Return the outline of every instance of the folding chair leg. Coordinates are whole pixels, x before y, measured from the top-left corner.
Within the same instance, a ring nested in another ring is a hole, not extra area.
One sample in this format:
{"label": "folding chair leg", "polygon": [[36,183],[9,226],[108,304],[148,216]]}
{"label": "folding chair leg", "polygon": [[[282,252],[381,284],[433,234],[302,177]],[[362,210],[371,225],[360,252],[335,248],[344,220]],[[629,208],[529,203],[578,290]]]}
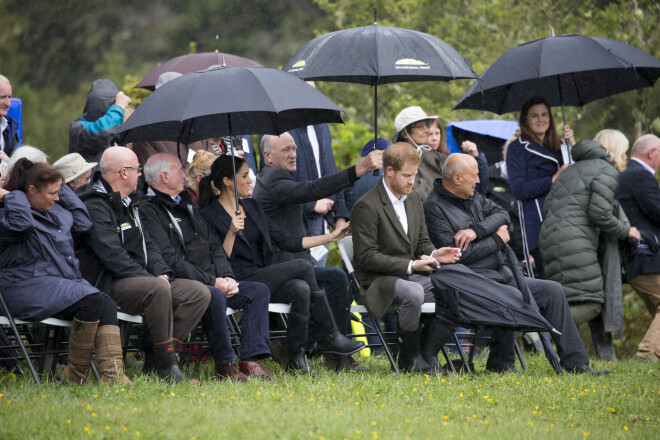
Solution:
{"label": "folding chair leg", "polygon": [[32,364],[31,360],[23,342],[21,336],[15,323],[12,315],[8,311],[5,301],[0,293],[0,301],[2,306],[2,310],[7,312],[6,315],[10,324],[13,333],[18,343],[24,358],[26,361],[31,374],[37,385],[41,387],[41,382]]}
{"label": "folding chair leg", "polygon": [[469,365],[467,358],[466,358],[462,347],[459,339],[456,333],[457,332],[453,332],[453,338],[461,358],[462,363],[468,374],[472,373],[472,371]]}
{"label": "folding chair leg", "polygon": [[377,325],[376,321],[371,317],[374,323],[374,327],[378,337],[382,344],[385,352],[396,374],[399,375],[400,371],[393,357],[390,349],[383,335],[379,325]]}
{"label": "folding chair leg", "polygon": [[522,355],[522,353],[518,344],[517,341],[514,344],[514,350],[520,362],[522,370],[525,371],[527,370],[527,367]]}
{"label": "folding chair leg", "polygon": [[443,346],[441,350],[445,359],[447,363],[450,367],[451,369],[453,374],[455,374],[457,373],[449,354],[444,346]]}

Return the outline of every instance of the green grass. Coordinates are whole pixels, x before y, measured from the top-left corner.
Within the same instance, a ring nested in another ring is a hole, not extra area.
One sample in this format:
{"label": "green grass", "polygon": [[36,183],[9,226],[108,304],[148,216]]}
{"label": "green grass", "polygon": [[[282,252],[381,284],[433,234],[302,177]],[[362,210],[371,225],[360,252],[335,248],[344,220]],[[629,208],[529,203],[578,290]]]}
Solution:
{"label": "green grass", "polygon": [[483,361],[478,361],[476,374],[444,377],[429,377],[414,375],[394,376],[384,357],[363,360],[372,370],[367,374],[330,372],[314,361],[317,377],[301,377],[280,372],[275,364],[267,363],[280,377],[272,382],[255,381],[243,384],[221,383],[210,379],[211,365],[203,365],[197,374],[190,368],[186,372],[203,380],[200,386],[172,385],[141,378],[133,366],[128,373],[136,381],[131,387],[63,386],[50,382],[38,387],[26,378],[0,376],[0,438],[130,438],[153,439],[423,439],[428,438],[589,439],[656,439],[660,430],[660,371],[657,365],[629,360],[611,364],[596,362],[595,367],[611,367],[616,373],[608,378],[579,375],[556,376],[543,357],[525,354],[529,369],[525,374],[488,374],[483,372]]}

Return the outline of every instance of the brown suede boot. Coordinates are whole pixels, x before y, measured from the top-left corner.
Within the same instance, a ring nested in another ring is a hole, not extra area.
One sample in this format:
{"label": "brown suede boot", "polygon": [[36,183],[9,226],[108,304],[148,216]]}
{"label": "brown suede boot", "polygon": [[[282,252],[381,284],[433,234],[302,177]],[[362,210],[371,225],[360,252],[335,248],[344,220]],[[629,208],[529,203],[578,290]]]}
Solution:
{"label": "brown suede boot", "polygon": [[112,325],[98,326],[94,346],[96,360],[101,378],[101,384],[133,384],[124,373],[123,356],[119,327]]}
{"label": "brown suede boot", "polygon": [[68,349],[68,362],[66,366],[59,376],[61,380],[76,384],[84,384],[87,380],[93,354],[95,337],[99,321],[91,322],[85,322],[74,318],[69,338]]}
{"label": "brown suede boot", "polygon": [[236,364],[232,363],[221,365],[215,363],[215,378],[218,380],[230,380],[236,382],[244,382],[248,380],[248,378],[245,374],[241,372]]}

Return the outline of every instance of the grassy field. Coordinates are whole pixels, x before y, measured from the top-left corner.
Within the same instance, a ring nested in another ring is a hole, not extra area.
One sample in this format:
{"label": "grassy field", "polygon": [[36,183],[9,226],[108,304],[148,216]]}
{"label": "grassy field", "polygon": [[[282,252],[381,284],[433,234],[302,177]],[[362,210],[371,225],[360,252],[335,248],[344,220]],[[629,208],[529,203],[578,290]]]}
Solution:
{"label": "grassy field", "polygon": [[281,373],[276,364],[267,363],[280,377],[272,382],[220,383],[210,379],[211,365],[203,365],[200,371],[185,370],[203,381],[199,386],[164,384],[138,376],[136,366],[128,370],[135,383],[132,387],[62,386],[51,382],[38,387],[26,378],[0,376],[0,439],[46,438],[237,439],[431,439],[439,438],[533,439],[657,439],[660,431],[660,370],[657,365],[630,360],[608,365],[596,361],[595,366],[612,368],[616,373],[608,377],[556,375],[542,356],[526,355],[529,369],[525,374],[490,374],[483,372],[484,362],[478,361],[476,374],[441,377],[394,375],[383,357],[363,360],[372,370],[367,374],[329,372],[314,361],[319,376],[312,378]]}

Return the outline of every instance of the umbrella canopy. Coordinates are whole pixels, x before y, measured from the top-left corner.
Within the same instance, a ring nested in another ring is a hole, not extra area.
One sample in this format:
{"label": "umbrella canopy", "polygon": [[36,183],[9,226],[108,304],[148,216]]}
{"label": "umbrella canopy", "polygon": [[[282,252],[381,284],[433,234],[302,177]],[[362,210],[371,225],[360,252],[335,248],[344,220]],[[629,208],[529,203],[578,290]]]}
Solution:
{"label": "umbrella canopy", "polygon": [[168,140],[188,144],[199,140],[228,135],[257,134],[280,134],[293,128],[327,122],[342,122],[340,115],[341,109],[323,94],[294,76],[278,70],[256,67],[219,67],[185,75],[170,81],[152,93],[136,110],[120,128],[123,143],[143,141]]}
{"label": "umbrella canopy", "polygon": [[612,39],[571,34],[550,37],[522,44],[509,50],[497,59],[469,89],[454,108],[484,110],[502,114],[520,110],[525,101],[534,96],[540,96],[546,99],[550,106],[581,106],[595,100],[627,91],[647,87],[653,87],[660,74],[660,61],[640,49]]}
{"label": "umbrella canopy", "polygon": [[183,55],[169,60],[157,67],[144,77],[135,87],[142,88],[154,91],[158,79],[161,74],[167,72],[177,72],[183,74],[191,73],[203,70],[215,66],[236,66],[263,67],[261,64],[249,59],[235,55],[215,51]]}
{"label": "umbrella canopy", "polygon": [[348,82],[372,85],[414,81],[447,81],[460,78],[478,78],[470,62],[444,41],[432,35],[412,30],[379,25],[375,23],[369,26],[337,31],[317,37],[300,48],[282,69],[306,80]]}

